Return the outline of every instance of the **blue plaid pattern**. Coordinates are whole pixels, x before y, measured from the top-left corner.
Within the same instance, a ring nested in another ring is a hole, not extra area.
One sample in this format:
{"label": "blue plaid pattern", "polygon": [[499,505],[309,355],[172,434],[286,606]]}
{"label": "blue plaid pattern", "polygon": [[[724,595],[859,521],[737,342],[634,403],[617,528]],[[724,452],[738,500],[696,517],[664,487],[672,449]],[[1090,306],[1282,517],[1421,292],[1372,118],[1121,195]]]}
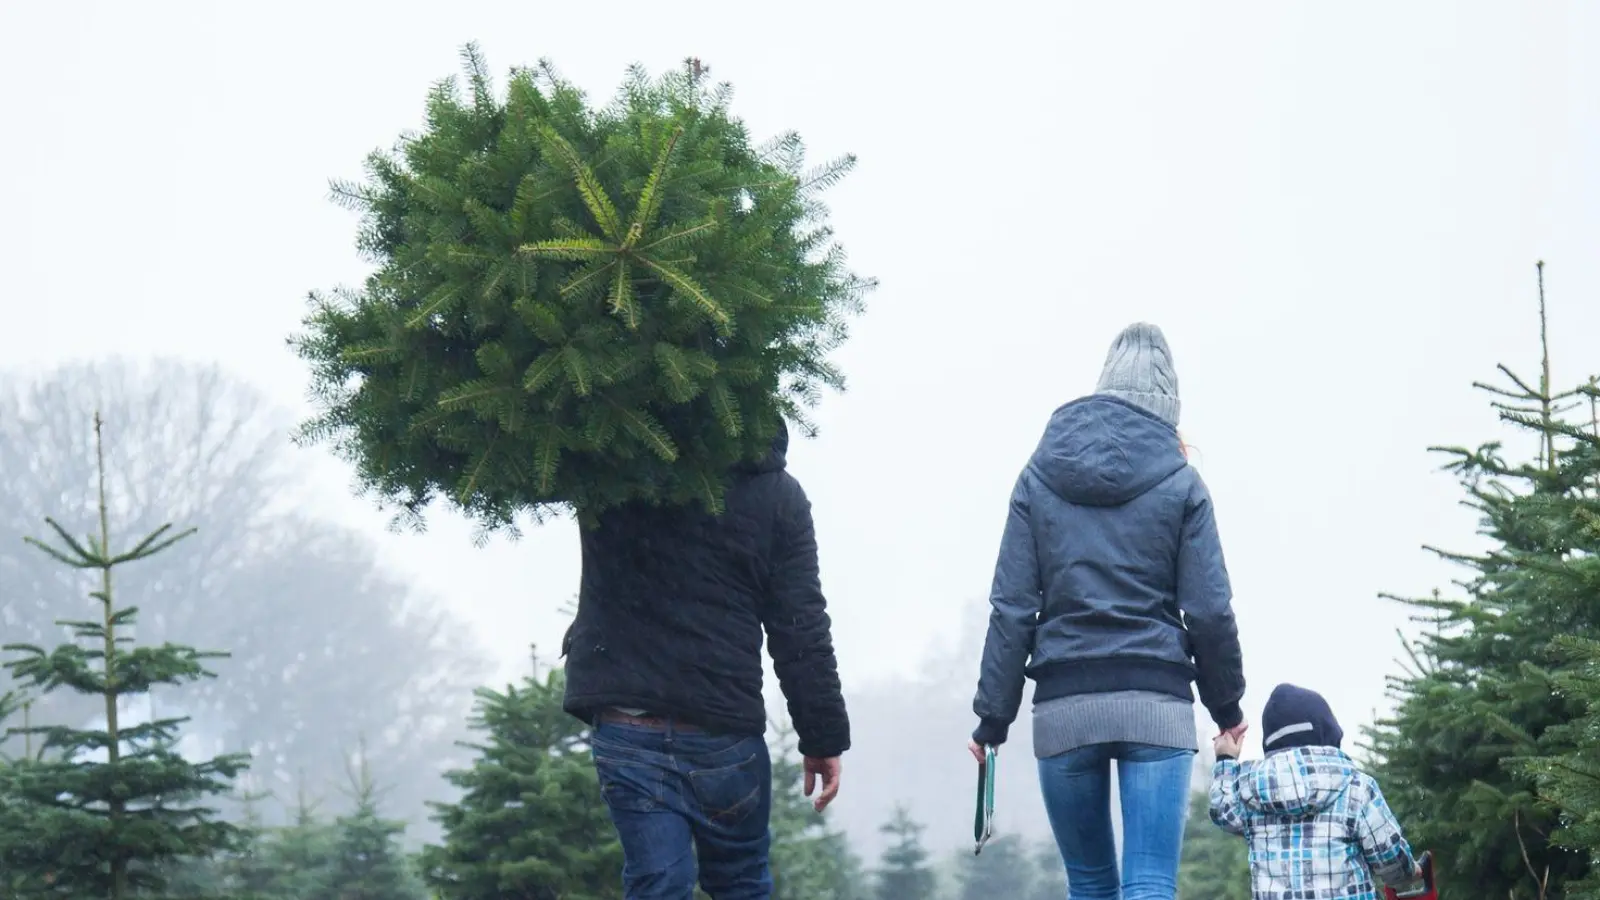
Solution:
{"label": "blue plaid pattern", "polygon": [[1377,880],[1396,886],[1410,881],[1417,867],[1411,851],[1375,780],[1358,770],[1350,758],[1334,747],[1304,747],[1275,753],[1260,761],[1219,760],[1215,766],[1209,795],[1211,820],[1224,830],[1248,839],[1253,900],[1380,900]]}

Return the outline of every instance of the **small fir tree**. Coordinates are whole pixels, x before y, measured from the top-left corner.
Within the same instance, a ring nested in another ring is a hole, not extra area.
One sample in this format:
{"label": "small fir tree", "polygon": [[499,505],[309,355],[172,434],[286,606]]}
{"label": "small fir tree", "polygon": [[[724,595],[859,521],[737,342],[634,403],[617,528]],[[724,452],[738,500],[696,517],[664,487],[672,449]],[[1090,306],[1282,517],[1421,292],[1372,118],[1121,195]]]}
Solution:
{"label": "small fir tree", "polygon": [[938,878],[929,863],[929,854],[921,840],[925,826],[913,819],[904,805],[896,805],[890,819],[878,829],[891,841],[882,855],[876,875],[876,900],[895,900],[913,897],[933,897]]}
{"label": "small fir tree", "polygon": [[1015,834],[998,835],[987,843],[980,855],[974,856],[968,851],[961,853],[962,860],[959,896],[960,900],[996,900],[1003,897],[1027,897],[1032,889],[1035,881],[1035,867],[1023,839]]}
{"label": "small fir tree", "polygon": [[1191,797],[1180,859],[1178,894],[1184,900],[1252,900],[1247,841],[1217,827],[1210,821],[1208,792],[1198,792]]}
{"label": "small fir tree", "polygon": [[270,843],[275,831],[265,825],[259,803],[271,797],[270,792],[247,789],[239,792],[238,797],[242,817],[240,845],[219,863],[226,884],[242,897],[263,898],[278,896],[279,868],[272,856]]}
{"label": "small fir tree", "polygon": [[770,822],[772,845],[770,857],[774,884],[773,900],[865,900],[873,894],[860,860],[851,850],[847,836],[830,826],[825,813],[817,813],[811,800],[803,795],[804,770],[795,750],[795,736],[790,725],[783,723],[776,726],[772,744],[772,777],[773,795]]}
{"label": "small fir tree", "polygon": [[162,899],[225,897],[229,900],[279,900],[283,895],[277,891],[278,871],[264,855],[270,830],[262,826],[258,803],[268,795],[246,789],[242,783],[235,795],[242,818],[234,846],[228,851],[205,857],[188,857],[177,860],[165,870],[166,884]]}
{"label": "small fir tree", "polygon": [[563,711],[564,675],[555,669],[541,679],[534,674],[502,691],[480,690],[473,724],[483,742],[470,745],[478,754],[470,768],[449,773],[446,779],[462,793],[458,802],[435,805],[435,819],[443,829],[443,844],[426,847],[418,860],[426,883],[443,900],[489,900],[503,897],[558,898],[565,900],[620,900],[622,857],[619,841],[602,800],[583,724]]}
{"label": "small fir tree", "polygon": [[429,97],[427,126],[390,153],[370,156],[366,184],[335,184],[335,195],[364,214],[360,247],[378,266],[361,290],[312,297],[312,309],[293,345],[309,364],[321,413],[306,426],[303,439],[329,441],[356,466],[361,485],[420,525],[420,511],[438,494],[489,528],[510,525],[517,513],[570,505],[589,515],[630,500],[700,501],[717,510],[730,467],[765,454],[783,416],[800,421],[823,387],[843,388],[842,375],[826,360],[870,284],[848,272],[816,195],[852,168],[849,157],[807,172],[800,137],[790,133],[759,149],[729,110],[730,89],[709,86],[698,63],[655,80],[632,68],[613,105],[596,110],[548,64],[513,72],[502,99],[475,47],[464,51],[469,95],[445,81]]}
{"label": "small fir tree", "polygon": [[308,900],[427,900],[427,892],[399,843],[406,827],[404,822],[388,820],[380,815],[378,787],[372,778],[364,741],[350,771],[353,811],[335,820],[330,857],[323,882]]}
{"label": "small fir tree", "polygon": [[[1472,570],[1464,599],[1432,598],[1409,601],[1429,630],[1407,648],[1414,667],[1391,682],[1396,710],[1367,734],[1379,763],[1376,773],[1412,844],[1437,854],[1441,892],[1450,895],[1540,898],[1560,896],[1589,870],[1588,854],[1570,852],[1550,839],[1559,817],[1537,797],[1532,773],[1516,759],[1569,756],[1575,750],[1573,730],[1562,727],[1584,713],[1582,700],[1556,690],[1566,663],[1551,647],[1557,636],[1600,634],[1600,608],[1592,586],[1581,575],[1600,546],[1591,527],[1600,507],[1594,488],[1600,465],[1587,424],[1566,421],[1575,392],[1553,390],[1547,342],[1538,379],[1532,384],[1501,365],[1508,385],[1477,385],[1494,396],[1501,419],[1536,438],[1534,458],[1513,462],[1498,441],[1473,449],[1445,449],[1493,546],[1482,554],[1437,553]],[[1541,336],[1545,330],[1542,263],[1540,267]]]}
{"label": "small fir tree", "polygon": [[130,725],[120,716],[122,704],[163,685],[177,687],[212,676],[204,667],[206,659],[225,656],[178,645],[133,646],[130,636],[139,610],[116,605],[113,572],[167,550],[192,533],[163,526],[120,552],[113,549],[106,492],[102,424],[96,413],[94,431],[98,470],[98,529],[81,541],[53,519],[45,519],[59,543],[26,540],[64,566],[97,575],[91,595],[101,613],[97,619],[62,621],[75,640],[51,649],[14,643],[3,648],[16,656],[5,665],[20,684],[47,693],[61,688],[103,699],[104,727],[28,726],[21,731],[39,742],[37,757],[17,761],[3,771],[0,835],[0,870],[30,888],[78,897],[124,898],[163,886],[162,871],[179,859],[205,857],[233,846],[239,832],[203,803],[228,791],[232,779],[248,766],[247,754],[230,754],[194,764],[174,748],[185,719],[171,718]]}
{"label": "small fir tree", "polygon": [[1052,837],[1035,843],[1034,858],[1036,874],[1029,896],[1030,900],[1061,900],[1067,896],[1068,886],[1065,865],[1058,846]]}
{"label": "small fir tree", "polygon": [[289,824],[264,836],[262,852],[264,870],[272,874],[261,891],[268,896],[297,900],[315,897],[324,890],[332,870],[337,836],[335,829],[318,815],[318,803],[308,795],[302,775],[296,794],[296,800]]}

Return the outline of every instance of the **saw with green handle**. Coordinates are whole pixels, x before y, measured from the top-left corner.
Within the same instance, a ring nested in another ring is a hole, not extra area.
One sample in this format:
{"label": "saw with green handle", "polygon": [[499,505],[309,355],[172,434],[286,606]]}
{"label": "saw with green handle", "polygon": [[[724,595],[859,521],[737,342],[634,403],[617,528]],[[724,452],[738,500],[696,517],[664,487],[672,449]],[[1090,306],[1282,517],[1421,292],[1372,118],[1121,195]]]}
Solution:
{"label": "saw with green handle", "polygon": [[995,793],[996,751],[994,747],[985,747],[985,759],[979,765],[974,826],[975,855],[979,854],[993,835],[994,825]]}

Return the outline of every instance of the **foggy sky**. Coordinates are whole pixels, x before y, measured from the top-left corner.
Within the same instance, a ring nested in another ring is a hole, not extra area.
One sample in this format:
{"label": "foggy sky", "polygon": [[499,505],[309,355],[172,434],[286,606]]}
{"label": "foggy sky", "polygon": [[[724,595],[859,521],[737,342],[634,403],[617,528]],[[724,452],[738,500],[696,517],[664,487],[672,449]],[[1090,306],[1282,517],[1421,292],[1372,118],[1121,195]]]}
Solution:
{"label": "foggy sky", "polygon": [[[883,282],[838,359],[851,391],[824,399],[819,440],[796,443],[789,459],[812,499],[846,690],[916,674],[930,647],[957,640],[981,616],[1010,487],[1054,406],[1091,390],[1110,338],[1136,318],[1160,323],[1173,345],[1183,396],[1183,431],[1214,494],[1243,637],[1252,721],[1272,684],[1289,679],[1325,692],[1351,734],[1379,707],[1406,614],[1378,593],[1422,594],[1457,574],[1419,547],[1473,548],[1474,520],[1425,448],[1502,435],[1473,382],[1502,361],[1531,374],[1537,362],[1534,260],[1547,259],[1557,385],[1600,371],[1591,340],[1600,330],[1600,57],[1600,5],[1581,3],[1114,4],[1018,3],[893,5],[827,0],[777,7],[729,2],[570,4],[479,2],[0,4],[0,72],[7,106],[0,160],[0,249],[4,265],[0,366],[33,369],[114,352],[218,361],[297,413],[305,413],[305,369],[283,344],[304,313],[306,292],[360,281],[354,216],[327,201],[328,178],[359,177],[364,155],[420,125],[428,86],[459,71],[459,46],[477,39],[497,75],[545,56],[603,101],[633,61],[659,72],[694,54],[737,88],[734,107],[758,138],[797,128],[819,160],[854,151],[861,165],[830,197],[834,224],[857,269]],[[386,533],[386,515],[349,494],[349,473],[322,449],[301,451],[329,514],[374,534],[390,563],[472,623],[509,678],[525,670],[529,642],[555,652],[579,572],[575,526],[563,521],[474,550],[468,525],[440,510],[426,535]],[[970,726],[970,691],[925,714],[945,723],[956,755]],[[849,762],[840,809],[850,815]]]}

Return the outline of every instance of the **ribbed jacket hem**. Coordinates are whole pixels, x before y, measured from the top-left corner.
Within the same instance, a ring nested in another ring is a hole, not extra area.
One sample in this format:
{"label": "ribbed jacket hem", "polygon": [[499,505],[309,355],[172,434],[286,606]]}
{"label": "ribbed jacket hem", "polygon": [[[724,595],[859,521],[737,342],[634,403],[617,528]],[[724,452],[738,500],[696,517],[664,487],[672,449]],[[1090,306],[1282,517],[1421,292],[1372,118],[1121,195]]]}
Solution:
{"label": "ribbed jacket hem", "polygon": [[1192,684],[1196,672],[1191,664],[1136,657],[1110,657],[1044,664],[1029,672],[1036,683],[1034,698],[1036,703],[1077,694],[1100,694],[1127,691],[1141,691],[1165,694],[1192,703],[1194,699]]}

